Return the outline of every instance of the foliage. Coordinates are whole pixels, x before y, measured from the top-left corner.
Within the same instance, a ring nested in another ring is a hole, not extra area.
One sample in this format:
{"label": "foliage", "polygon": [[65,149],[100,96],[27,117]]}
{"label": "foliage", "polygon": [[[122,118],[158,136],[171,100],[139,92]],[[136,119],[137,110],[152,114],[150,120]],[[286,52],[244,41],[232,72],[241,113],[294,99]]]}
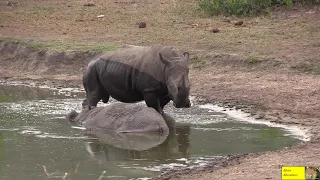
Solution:
{"label": "foliage", "polygon": [[245,57],[244,58],[244,62],[250,64],[254,64],[259,63],[265,61],[269,60],[268,59],[264,57],[256,56],[247,56]]}
{"label": "foliage", "polygon": [[42,11],[53,12],[54,10],[54,8],[52,7],[39,6],[35,6],[31,9],[34,11]]}
{"label": "foliage", "polygon": [[198,4],[200,8],[200,10],[210,15],[216,15],[223,14],[227,15],[246,16],[255,14],[259,14],[269,12],[272,7],[276,5],[282,5],[289,6],[295,3],[307,4],[306,3],[316,4],[320,2],[320,0],[198,0]]}
{"label": "foliage", "polygon": [[207,67],[212,66],[214,63],[204,59],[204,58],[197,55],[195,55],[190,58],[191,68],[197,69],[201,69]]}

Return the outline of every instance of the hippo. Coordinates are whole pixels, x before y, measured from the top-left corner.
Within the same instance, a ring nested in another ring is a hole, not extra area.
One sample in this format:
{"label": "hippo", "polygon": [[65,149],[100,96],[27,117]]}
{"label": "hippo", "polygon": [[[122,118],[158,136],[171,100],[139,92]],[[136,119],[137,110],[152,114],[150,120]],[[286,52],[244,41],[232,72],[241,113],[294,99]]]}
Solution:
{"label": "hippo", "polygon": [[97,103],[101,100],[106,104],[109,100],[110,96],[121,102],[130,103],[141,101],[145,101],[148,107],[154,108],[158,112],[163,114],[163,107],[172,100],[175,108],[187,108],[191,106],[189,96],[190,84],[188,75],[189,73],[189,52],[182,53],[173,47],[161,45],[154,45],[152,46],[135,46],[104,54],[89,63],[83,75],[83,84],[86,94],[86,98],[82,103],[89,106],[90,109],[97,106]]}
{"label": "hippo", "polygon": [[79,114],[74,110],[67,115],[67,120],[80,124],[90,131],[100,131],[120,133],[149,133],[153,132],[160,133],[168,133],[169,129],[164,119],[161,114],[160,114],[152,108],[147,107],[136,104],[122,103],[113,103],[104,107],[98,107],[91,109],[87,107],[82,109],[82,110]]}

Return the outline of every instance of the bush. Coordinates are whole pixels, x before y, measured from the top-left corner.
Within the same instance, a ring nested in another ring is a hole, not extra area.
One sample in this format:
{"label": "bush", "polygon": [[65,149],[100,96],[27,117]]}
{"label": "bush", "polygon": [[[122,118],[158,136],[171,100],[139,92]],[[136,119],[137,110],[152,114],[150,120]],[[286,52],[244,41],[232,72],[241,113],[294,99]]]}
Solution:
{"label": "bush", "polygon": [[277,5],[286,5],[286,6],[290,5],[294,3],[300,3],[305,4],[307,3],[316,4],[320,2],[320,0],[198,0],[198,2],[200,9],[201,10],[206,13],[210,15],[214,15],[223,14],[227,15],[246,16],[254,14],[259,14],[264,13],[269,11],[272,6]]}

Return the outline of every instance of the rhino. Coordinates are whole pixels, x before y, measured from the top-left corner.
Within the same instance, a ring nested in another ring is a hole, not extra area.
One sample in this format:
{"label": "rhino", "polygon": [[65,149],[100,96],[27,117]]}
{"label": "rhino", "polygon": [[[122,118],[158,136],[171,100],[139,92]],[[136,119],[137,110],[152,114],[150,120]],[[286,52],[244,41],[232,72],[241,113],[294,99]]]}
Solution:
{"label": "rhino", "polygon": [[159,133],[164,134],[169,132],[169,129],[162,115],[160,114],[152,108],[147,107],[136,104],[122,103],[113,103],[104,107],[98,107],[90,109],[87,107],[83,108],[79,114],[74,110],[70,112],[67,116],[68,120],[75,123],[80,124],[88,130],[93,132],[98,131],[110,132],[121,133]]}
{"label": "rhino", "polygon": [[145,101],[148,107],[154,108],[158,112],[163,114],[163,107],[172,100],[173,104],[176,108],[186,108],[191,106],[189,96],[190,84],[188,75],[189,73],[189,53],[180,51],[170,46],[154,45],[152,46],[135,46],[104,54],[89,63],[83,75],[83,84],[86,94],[86,99],[82,102],[90,108],[96,107],[98,102],[101,100],[106,104],[109,100],[110,96],[115,99],[121,102],[130,103],[141,101]]}

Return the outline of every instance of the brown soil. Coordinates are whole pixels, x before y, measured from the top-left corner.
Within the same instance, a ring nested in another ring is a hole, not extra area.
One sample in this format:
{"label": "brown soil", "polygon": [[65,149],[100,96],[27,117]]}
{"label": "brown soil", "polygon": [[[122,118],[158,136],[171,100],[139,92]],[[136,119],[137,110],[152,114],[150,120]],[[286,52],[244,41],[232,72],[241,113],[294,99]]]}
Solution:
{"label": "brown soil", "polygon": [[[10,6],[4,1],[0,1],[0,37],[26,39],[48,43],[55,41],[66,43],[104,44],[112,46],[120,46],[125,44],[146,45],[159,43],[177,46],[192,53],[190,79],[192,83],[192,95],[206,99],[211,102],[221,101],[236,104],[246,105],[255,117],[270,121],[287,124],[293,124],[310,129],[311,141],[278,151],[245,156],[231,159],[203,169],[194,171],[184,170],[164,175],[162,178],[187,179],[280,179],[281,165],[320,165],[318,159],[320,151],[320,102],[320,7],[295,7],[285,10],[281,9],[266,17],[255,17],[249,18],[205,17],[196,12],[196,1],[164,0],[145,1],[141,0],[96,0],[91,2],[86,0],[58,0],[52,1],[30,0],[11,0]],[[70,86],[81,86],[81,76],[83,69],[88,62],[100,54],[92,52],[56,52],[48,50],[41,50],[10,43],[6,40],[0,42],[0,77],[10,80],[36,80],[43,83],[60,84]],[[146,28],[138,28],[137,22],[146,22]],[[218,28],[220,32],[216,33],[209,32],[214,28]],[[240,21],[245,22],[240,26],[233,25]],[[96,6],[82,6],[93,2]],[[105,16],[98,19],[99,14]]]}

